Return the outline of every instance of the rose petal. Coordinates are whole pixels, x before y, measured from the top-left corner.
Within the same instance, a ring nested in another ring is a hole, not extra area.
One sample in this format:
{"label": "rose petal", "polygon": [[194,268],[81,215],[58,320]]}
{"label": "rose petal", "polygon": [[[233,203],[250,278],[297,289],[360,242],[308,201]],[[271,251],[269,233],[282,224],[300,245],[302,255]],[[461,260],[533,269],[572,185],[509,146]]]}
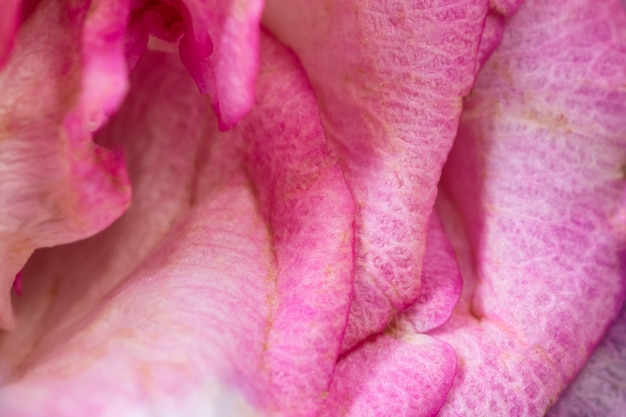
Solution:
{"label": "rose petal", "polygon": [[[149,53],[134,72],[131,97],[100,139],[106,144],[124,143],[132,161],[143,161],[139,169],[131,170],[137,191],[134,207],[110,230],[87,241],[40,253],[25,269],[25,290],[19,320],[32,323],[3,338],[2,347],[11,382],[0,394],[0,405],[8,416],[65,416],[141,414],[157,410],[174,415],[249,415],[253,410],[288,416],[315,415],[331,379],[349,310],[353,259],[353,202],[335,158],[328,150],[313,93],[295,58],[272,40],[264,38],[262,67],[255,110],[235,131],[219,135],[210,117],[211,109],[170,55]],[[196,163],[186,159],[196,154]],[[81,261],[72,268],[72,259]]]}
{"label": "rose petal", "polygon": [[231,128],[244,116],[249,112],[254,102],[254,85],[258,68],[259,22],[265,0],[232,0],[228,1],[206,0],[160,0],[156,1],[138,0],[132,3],[133,10],[131,14],[126,41],[126,50],[128,63],[132,68],[150,44],[152,49],[163,50],[178,47],[181,59],[195,80],[202,93],[209,95],[219,120],[220,128],[224,130]]}
{"label": "rose petal", "polygon": [[180,56],[202,92],[210,96],[220,122],[220,128],[225,129],[233,127],[243,116],[249,112],[254,102],[254,86],[258,65],[259,24],[265,0],[231,0],[227,1],[207,0],[182,0],[188,9],[190,22],[187,33],[180,44]]}
{"label": "rose petal", "polygon": [[565,391],[555,406],[550,409],[546,417],[578,417],[595,416],[620,417],[626,407],[626,376],[623,371],[626,367],[626,309],[623,309],[621,315],[600,344],[576,379]]}
{"label": "rose petal", "polygon": [[271,374],[270,387],[281,414],[290,416],[314,414],[330,381],[346,324],[352,291],[354,204],[335,156],[329,150],[319,119],[319,110],[308,81],[295,57],[273,39],[265,36],[261,43],[264,56],[258,82],[259,98],[252,113],[234,133],[240,132],[244,143],[251,147],[247,157],[248,173],[256,188],[260,212],[270,228],[276,267],[275,298],[269,301],[276,303],[267,337],[266,365]]}
{"label": "rose petal", "polygon": [[424,260],[422,271],[422,287],[420,296],[414,303],[400,314],[398,319],[406,322],[417,333],[425,333],[444,324],[450,316],[460,296],[463,284],[462,278],[456,259],[456,255],[437,212],[433,211],[429,221]]}
{"label": "rose petal", "polygon": [[479,46],[478,55],[478,64],[476,68],[477,73],[482,67],[486,61],[496,48],[500,44],[504,29],[504,20],[503,16],[497,13],[491,12],[486,16],[485,25]]}
{"label": "rose petal", "polygon": [[3,67],[7,60],[13,46],[15,36],[19,23],[21,4],[21,0],[4,0],[0,6],[0,69]]}
{"label": "rose petal", "polygon": [[463,98],[471,89],[477,64],[477,51],[489,5],[483,0],[407,2],[393,0],[360,2],[349,0],[330,2],[287,1],[276,0],[267,2],[264,22],[279,38],[294,49],[302,61],[316,91],[326,132],[341,159],[346,177],[357,203],[357,259],[355,281],[355,295],[343,349],[349,348],[373,332],[383,330],[396,312],[408,306],[419,296],[421,267],[425,246],[427,223],[434,201],[441,170],[456,133]]}
{"label": "rose petal", "polygon": [[81,39],[82,59],[82,88],[79,108],[82,120],[88,120],[90,130],[97,130],[107,119],[120,105],[128,89],[128,70],[125,55],[125,47],[127,23],[129,15],[129,0],[92,0],[89,4],[89,11],[86,17]]}
{"label": "rose petal", "polygon": [[[50,0],[41,3],[30,18],[22,26],[11,59],[0,75],[0,88],[3,92],[0,104],[0,262],[3,268],[0,278],[0,327],[11,328],[13,319],[10,298],[10,289],[16,275],[34,249],[69,242],[89,236],[105,228],[126,209],[130,197],[121,156],[92,144],[90,131],[99,125],[98,121],[89,120],[90,114],[110,111],[123,92],[124,85],[96,93],[100,86],[95,84],[83,90],[83,80],[93,74],[92,67],[87,64],[81,77],[81,63],[97,55],[100,51],[83,51],[77,46],[87,10],[86,3],[74,2],[71,6],[62,1]],[[95,10],[89,19],[97,19],[99,12]],[[64,25],[53,24],[60,20]]]}
{"label": "rose petal", "polygon": [[443,404],[453,381],[456,369],[456,359],[453,351],[448,345],[426,335],[414,335],[400,340],[387,335],[382,335],[371,341],[367,341],[349,353],[339,361],[323,412],[321,416],[335,417],[339,416],[378,417],[430,417],[435,416]]}
{"label": "rose petal", "polygon": [[624,294],[624,273],[619,256],[625,245],[612,219],[621,206],[624,181],[619,171],[626,157],[626,13],[618,1],[593,2],[588,0],[547,2],[530,0],[523,5],[507,27],[501,44],[483,69],[465,108],[457,138],[444,175],[444,186],[461,212],[472,251],[455,250],[471,259],[462,268],[466,291],[448,324],[430,333],[453,346],[461,367],[441,416],[491,415],[542,416],[564,388],[571,381],[620,309]]}

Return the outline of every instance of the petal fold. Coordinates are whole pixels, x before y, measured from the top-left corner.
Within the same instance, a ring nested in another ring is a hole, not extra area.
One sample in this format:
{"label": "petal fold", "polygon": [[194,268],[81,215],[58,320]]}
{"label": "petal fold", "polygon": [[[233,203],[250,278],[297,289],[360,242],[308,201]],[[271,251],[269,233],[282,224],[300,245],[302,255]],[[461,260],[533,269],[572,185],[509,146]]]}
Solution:
{"label": "petal fold", "polygon": [[[502,42],[482,69],[472,94],[466,101],[458,135],[443,175],[443,188],[461,214],[462,226],[447,230],[466,231],[468,240],[456,254],[463,254],[464,293],[449,322],[429,333],[453,346],[461,366],[442,412],[442,417],[476,415],[543,416],[587,360],[621,307],[624,299],[623,237],[612,221],[623,205],[624,178],[619,169],[626,159],[626,11],[618,1],[547,2],[527,0],[505,28]],[[459,235],[451,241],[463,241]]]}
{"label": "petal fold", "polygon": [[254,102],[254,85],[258,68],[259,24],[265,0],[230,0],[226,1],[206,0],[183,0],[188,10],[190,20],[186,34],[180,44],[180,57],[196,81],[201,91],[210,96],[222,129],[232,128],[243,116],[249,112]]}
{"label": "petal fold", "polygon": [[319,102],[325,130],[338,155],[357,205],[357,223],[355,293],[344,344],[344,351],[374,332],[383,331],[396,312],[410,305],[420,295],[422,262],[424,254],[428,219],[432,210],[442,167],[455,137],[464,96],[468,94],[474,81],[480,43],[489,5],[486,0],[409,2],[391,0],[358,2],[353,0],[320,2],[269,0],[264,15],[264,23],[277,37],[295,50],[301,60],[314,87]]}
{"label": "petal fold", "polygon": [[442,406],[453,381],[456,370],[456,357],[450,346],[427,335],[407,334],[400,339],[387,335],[381,335],[356,347],[340,360],[321,416],[326,417],[392,417],[435,417]]}
{"label": "petal fold", "polygon": [[[259,415],[312,416],[318,413],[333,373],[347,319],[352,288],[354,203],[336,159],[327,145],[313,92],[295,57],[267,35],[262,42],[263,56],[255,109],[236,129],[219,134],[210,106],[172,55],[150,52],[137,64],[128,101],[97,139],[113,148],[122,144],[132,161],[141,161],[130,171],[137,191],[132,209],[106,232],[79,243],[38,253],[25,269],[25,293],[17,320],[34,321],[0,340],[10,383],[0,391],[0,404],[9,416],[109,416],[160,410],[177,415]],[[61,280],[55,275],[78,253],[89,268],[71,268]],[[73,403],[57,401],[61,393]],[[178,153],[192,159],[163,156]],[[36,393],[38,402],[25,401]],[[163,159],[173,165],[161,166]]]}
{"label": "petal fold", "polygon": [[[100,86],[91,84],[85,88],[84,82],[93,72],[85,62],[100,52],[82,50],[80,40],[88,9],[87,2],[68,3],[61,1],[43,1],[22,25],[11,59],[0,74],[2,90],[0,129],[0,253],[1,274],[0,283],[3,300],[0,304],[0,327],[9,328],[13,326],[10,301],[7,297],[14,279],[34,249],[62,244],[87,237],[105,228],[127,208],[130,194],[123,162],[123,156],[96,145],[91,141],[91,131],[101,126],[102,115],[112,111],[124,92],[124,84],[99,92]],[[97,19],[100,11],[94,11],[87,20]],[[91,117],[100,114],[97,121]]]}
{"label": "petal fold", "polygon": [[455,253],[437,211],[433,211],[429,220],[424,263],[422,270],[422,288],[419,298],[410,306],[398,315],[398,319],[405,322],[417,333],[425,333],[442,325],[447,321],[458,301],[462,290],[463,283]]}

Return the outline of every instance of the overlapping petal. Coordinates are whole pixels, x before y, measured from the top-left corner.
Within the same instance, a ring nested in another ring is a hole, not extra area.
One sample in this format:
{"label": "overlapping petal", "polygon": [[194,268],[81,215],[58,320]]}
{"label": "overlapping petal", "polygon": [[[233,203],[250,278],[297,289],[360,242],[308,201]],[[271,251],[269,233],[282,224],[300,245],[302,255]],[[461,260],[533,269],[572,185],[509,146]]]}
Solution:
{"label": "overlapping petal", "polygon": [[129,21],[129,30],[126,38],[127,56],[130,66],[133,67],[152,41],[154,48],[178,48],[181,59],[203,93],[210,96],[222,129],[232,128],[251,109],[254,102],[254,85],[258,68],[259,24],[264,2],[263,0],[232,0],[226,1],[204,0],[123,0],[132,9]]}
{"label": "overlapping petal", "polygon": [[[478,64],[478,50],[490,5],[485,1],[351,1],[317,2],[272,0],[267,3],[264,22],[280,39],[296,51],[313,83],[319,102],[326,133],[340,157],[347,180],[357,204],[357,260],[355,274],[355,296],[344,344],[345,350],[374,332],[383,330],[395,313],[411,304],[420,294],[421,266],[424,254],[428,219],[433,206],[441,170],[456,133],[463,97],[470,91]],[[494,34],[484,50],[491,50],[499,39]]]}
{"label": "overlapping petal", "polygon": [[[12,328],[12,316],[8,289],[33,249],[74,241],[101,230],[118,217],[127,207],[129,194],[122,156],[94,145],[91,141],[91,132],[101,127],[119,106],[128,88],[127,73],[144,51],[149,33],[137,36],[134,12],[138,4],[129,0],[65,2],[51,0],[40,2],[33,17],[24,22],[20,30],[20,40],[10,62],[2,73],[3,97],[3,136],[11,139],[3,142],[2,214],[3,218],[2,278],[3,286],[0,314],[2,327]],[[220,4],[220,8],[211,9],[210,4],[187,2],[193,13],[181,16],[188,29],[181,44],[181,56],[203,90],[211,89],[214,104],[218,102],[219,92],[225,89],[223,104],[225,125],[231,126],[250,109],[254,96],[254,80],[257,69],[258,23],[262,2]],[[7,3],[3,17],[15,23],[2,38],[2,48],[8,52],[14,32],[21,17],[19,4]],[[214,53],[209,36],[220,45]],[[27,12],[38,4],[26,1]],[[39,106],[29,107],[35,96]]]}
{"label": "overlapping petal", "polygon": [[[263,34],[261,70],[255,95],[261,1],[46,1],[23,23],[13,55],[0,77],[4,90],[0,107],[0,261],[4,294],[33,249],[83,239],[110,225],[128,205],[124,153],[135,193],[131,209],[105,231],[85,241],[38,252],[24,270],[25,296],[16,302],[19,329],[0,335],[0,409],[10,417],[145,414],[183,415],[392,416],[543,415],[580,368],[620,308],[624,295],[624,164],[626,157],[626,13],[617,0],[531,1],[504,27],[521,1],[319,2],[271,0],[264,20],[299,56],[314,88],[291,52]],[[179,56],[145,51],[151,36],[179,47]],[[0,326],[12,326],[10,300],[0,301]],[[0,64],[16,30],[0,31]],[[114,116],[128,89],[127,72],[136,66],[131,94],[120,113]],[[462,103],[479,72],[478,82],[468,98],[456,135]],[[19,15],[17,3],[7,3],[9,20]],[[570,413],[566,402],[551,413]],[[93,144],[90,136],[108,122]],[[439,188],[438,210],[431,210]],[[444,181],[438,184],[445,159]]]}
{"label": "overlapping petal", "polygon": [[393,324],[385,333],[368,338],[343,355],[339,360],[321,416],[435,416],[444,404],[457,371],[456,355],[449,345],[423,333],[444,324],[450,316],[459,298],[462,284],[461,277],[455,254],[441,222],[437,211],[433,211],[429,224],[427,243],[422,276],[422,293],[415,303],[398,315]]}
{"label": "overlapping petal", "polygon": [[[0,281],[0,327],[12,327],[10,289],[14,278],[34,249],[73,241],[93,234],[105,228],[125,210],[129,201],[129,192],[121,155],[110,152],[92,143],[90,131],[100,126],[104,114],[113,110],[124,91],[124,83],[104,90],[97,84],[84,84],[94,72],[89,68],[82,68],[82,62],[91,59],[90,51],[84,50],[79,41],[88,10],[87,2],[69,3],[54,0],[41,3],[21,28],[11,59],[0,74],[1,97],[0,154]],[[100,12],[95,11],[88,19],[97,18]],[[91,119],[94,114],[99,115],[99,120]]]}
{"label": "overlapping petal", "polygon": [[258,65],[259,23],[265,0],[230,0],[226,1],[206,0],[183,0],[188,10],[190,22],[185,36],[181,42],[181,58],[197,83],[202,92],[211,96],[214,108],[218,116],[221,128],[231,128],[250,110],[254,102],[254,86]]}
{"label": "overlapping petal", "polygon": [[388,335],[381,335],[360,345],[340,360],[321,416],[328,417],[342,417],[346,416],[363,417],[435,417],[444,403],[456,372],[456,358],[454,352],[450,346],[429,336],[415,334],[409,337],[398,338]]}
{"label": "overlapping petal", "polygon": [[464,263],[465,296],[448,323],[430,334],[452,345],[459,360],[459,372],[441,416],[491,415],[542,416],[576,374],[619,311],[624,296],[623,239],[614,220],[621,207],[624,182],[620,169],[626,157],[626,92],[623,87],[626,80],[626,13],[618,1],[541,2],[528,0],[507,26],[501,45],[485,65],[465,109],[456,142],[445,170],[444,186],[461,213],[468,240]]}
{"label": "overlapping petal", "polygon": [[[263,415],[316,415],[333,372],[346,322],[352,285],[354,204],[336,160],[327,147],[312,90],[293,55],[266,37],[255,111],[236,130],[220,135],[207,99],[200,95],[175,56],[151,53],[140,62],[133,77],[133,90],[123,109],[99,136],[98,141],[110,147],[124,146],[135,169],[130,171],[137,194],[129,212],[104,233],[86,241],[38,253],[25,269],[25,294],[17,317],[31,322],[3,338],[2,345],[9,381],[0,398],[0,403],[9,416],[49,416],[118,415],[131,412],[146,413],[153,409],[176,415]],[[82,254],[79,263],[71,263],[77,254]]]}
{"label": "overlapping petal", "polygon": [[459,299],[462,289],[463,283],[455,253],[437,211],[433,211],[429,220],[424,261],[422,269],[422,286],[419,298],[405,310],[397,316],[397,320],[404,321],[417,333],[425,333],[442,325],[449,319]]}

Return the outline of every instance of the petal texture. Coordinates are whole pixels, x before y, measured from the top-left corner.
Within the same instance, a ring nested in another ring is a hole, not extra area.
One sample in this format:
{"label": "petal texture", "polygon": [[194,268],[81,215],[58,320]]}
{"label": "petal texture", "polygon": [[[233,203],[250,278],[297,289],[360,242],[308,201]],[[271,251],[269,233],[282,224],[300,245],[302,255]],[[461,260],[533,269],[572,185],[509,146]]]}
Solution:
{"label": "petal texture", "polygon": [[220,122],[220,127],[226,129],[235,125],[243,116],[249,112],[254,102],[254,86],[258,65],[259,24],[264,4],[264,0],[230,0],[226,1],[206,0],[183,0],[188,10],[190,20],[186,34],[181,43],[180,50],[181,58],[192,75],[203,93],[210,95]]}
{"label": "petal texture", "polygon": [[416,333],[425,333],[444,324],[449,318],[460,297],[463,283],[455,253],[440,219],[437,211],[433,211],[429,221],[424,262],[422,270],[422,288],[419,298],[410,306],[398,315],[397,319],[406,321]]}
{"label": "petal texture", "polygon": [[197,84],[202,93],[210,96],[214,109],[218,115],[220,128],[225,129],[231,128],[245,115],[249,112],[254,102],[254,85],[258,69],[259,23],[264,3],[264,0],[230,0],[226,1],[206,0],[136,0],[129,4],[132,8],[126,40],[126,51],[129,64],[132,68],[148,46],[152,49],[178,49],[180,57]]}
{"label": "petal texture", "polygon": [[[134,74],[129,100],[97,139],[111,147],[124,146],[134,167],[130,171],[136,191],[133,208],[110,229],[90,240],[38,253],[24,271],[25,293],[17,320],[34,321],[0,341],[8,382],[0,393],[0,403],[7,416],[103,416],[150,415],[154,410],[175,416],[316,415],[331,380],[347,319],[352,285],[354,204],[335,156],[328,150],[313,93],[295,58],[267,36],[263,41],[263,60],[255,111],[234,130],[220,135],[207,99],[200,95],[187,74],[171,55],[150,53],[141,60]],[[82,253],[81,266],[68,264],[74,255]]]}
{"label": "petal texture", "polygon": [[[91,51],[81,50],[79,40],[88,8],[85,2],[71,3],[51,0],[42,2],[22,27],[11,59],[0,75],[0,84],[3,93],[0,105],[0,262],[1,267],[0,327],[12,327],[12,314],[9,293],[13,280],[34,249],[69,242],[89,236],[105,228],[127,208],[130,193],[124,169],[122,156],[95,145],[91,140],[91,131],[99,127],[102,120],[90,119],[91,114],[103,115],[112,110],[123,94],[124,83],[101,92],[99,84],[83,89],[83,81],[94,73],[88,64],[84,69],[82,63],[92,58]],[[101,11],[93,10],[89,19],[97,19]],[[97,30],[91,35],[98,36]]]}
{"label": "petal texture", "polygon": [[557,403],[550,410],[546,417],[573,417],[596,416],[619,417],[626,408],[626,376],[624,372],[626,368],[626,310],[622,310],[621,315],[600,344],[573,383],[569,386]]}
{"label": "petal texture", "polygon": [[[626,157],[626,93],[623,87],[626,80],[626,13],[618,1],[543,2],[527,1],[507,25],[501,45],[488,60],[466,105],[457,138],[444,174],[444,187],[461,213],[461,226],[448,228],[457,235],[465,228],[468,241],[456,252],[463,255],[464,297],[448,323],[430,333],[454,347],[459,361],[459,372],[441,416],[493,415],[506,416],[543,416],[583,365],[622,305],[624,295],[623,240],[614,220],[622,204],[624,181],[620,169]],[[460,235],[451,241],[463,241]]]}
{"label": "petal texture", "polygon": [[270,0],[263,18],[267,27],[298,54],[315,88],[326,133],[338,154],[357,205],[357,224],[355,294],[344,344],[346,350],[373,332],[384,330],[396,311],[406,308],[419,296],[421,284],[421,266],[424,253],[428,219],[432,210],[442,167],[455,136],[463,98],[469,91],[474,80],[479,45],[489,7],[488,1],[351,1],[317,2]]}
{"label": "petal texture", "polygon": [[364,342],[348,353],[339,361],[323,412],[320,416],[329,417],[357,416],[361,417],[434,417],[444,402],[455,375],[456,367],[456,360],[453,350],[447,345],[429,336],[416,334],[399,339],[386,335],[380,335],[373,340]]}

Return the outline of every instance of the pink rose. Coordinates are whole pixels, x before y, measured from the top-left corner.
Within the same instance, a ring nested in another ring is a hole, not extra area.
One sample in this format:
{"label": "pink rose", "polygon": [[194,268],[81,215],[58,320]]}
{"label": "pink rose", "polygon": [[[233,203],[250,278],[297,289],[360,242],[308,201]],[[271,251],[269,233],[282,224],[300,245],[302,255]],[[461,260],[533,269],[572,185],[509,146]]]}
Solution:
{"label": "pink rose", "polygon": [[624,388],[607,400],[603,383],[612,372],[624,379],[624,314],[560,404],[549,410],[586,362],[623,305],[626,228],[626,10],[618,0],[506,0],[351,1],[260,0],[3,0],[0,13],[0,328],[0,417],[171,416],[393,417],[610,416],[626,407]]}

